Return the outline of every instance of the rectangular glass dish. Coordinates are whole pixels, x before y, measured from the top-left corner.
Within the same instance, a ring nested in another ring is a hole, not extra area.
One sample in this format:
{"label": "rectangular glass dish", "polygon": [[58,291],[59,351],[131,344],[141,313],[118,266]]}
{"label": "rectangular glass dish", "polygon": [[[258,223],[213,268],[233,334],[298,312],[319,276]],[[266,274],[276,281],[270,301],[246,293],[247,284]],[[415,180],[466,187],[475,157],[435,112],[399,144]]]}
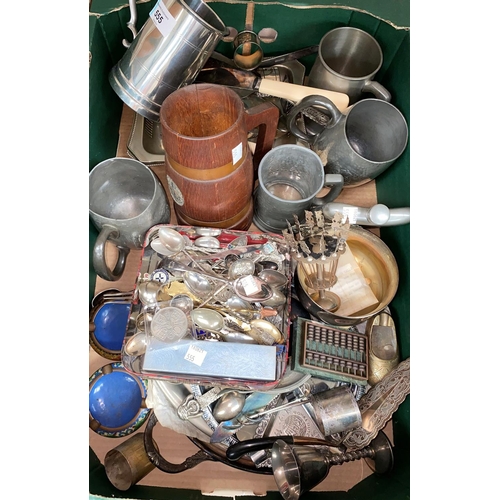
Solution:
{"label": "rectangular glass dish", "polygon": [[[292,269],[289,248],[281,235],[249,231],[230,230],[166,224],[160,224],[151,228],[146,235],[133,292],[133,298],[122,349],[122,361],[126,370],[145,378],[156,378],[178,383],[233,387],[245,390],[264,391],[276,387],[284,375],[288,359],[290,325]],[[211,325],[212,317],[221,318],[222,324]],[[166,235],[175,237],[164,246]]]}

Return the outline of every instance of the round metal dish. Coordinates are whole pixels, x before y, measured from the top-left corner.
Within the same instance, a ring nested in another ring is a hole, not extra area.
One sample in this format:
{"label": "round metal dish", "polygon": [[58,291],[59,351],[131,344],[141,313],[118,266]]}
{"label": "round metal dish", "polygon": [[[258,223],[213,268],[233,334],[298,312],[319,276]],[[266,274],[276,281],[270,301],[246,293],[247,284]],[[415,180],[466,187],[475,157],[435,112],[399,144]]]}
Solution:
{"label": "round metal dish", "polygon": [[131,303],[115,302],[105,302],[93,308],[90,313],[89,324],[89,343],[94,350],[100,355],[105,358],[114,361],[119,361],[121,358],[121,352],[131,306]]}
{"label": "round metal dish", "polygon": [[352,326],[367,320],[384,309],[394,298],[399,284],[399,273],[397,263],[394,256],[388,246],[375,234],[356,225],[351,225],[347,242],[369,286],[379,302],[356,315],[348,316],[341,316],[336,313],[321,308],[310,296],[314,291],[306,286],[300,267],[298,265],[294,278],[295,289],[300,302],[307,311],[316,318],[326,323],[338,326]]}
{"label": "round metal dish", "polygon": [[89,380],[89,426],[94,432],[106,437],[124,437],[134,432],[144,424],[150,412],[145,406],[146,390],[146,382],[140,378],[126,371],[120,362],[105,365],[94,373]]}

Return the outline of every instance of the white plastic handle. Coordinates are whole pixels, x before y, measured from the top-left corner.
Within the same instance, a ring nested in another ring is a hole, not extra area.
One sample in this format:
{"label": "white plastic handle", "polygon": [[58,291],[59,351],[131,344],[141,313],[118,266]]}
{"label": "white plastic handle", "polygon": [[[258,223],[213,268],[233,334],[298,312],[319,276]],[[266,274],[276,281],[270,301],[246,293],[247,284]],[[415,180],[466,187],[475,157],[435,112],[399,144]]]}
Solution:
{"label": "white plastic handle", "polygon": [[331,219],[335,212],[343,213],[345,209],[355,209],[356,220],[350,222],[362,225],[383,227],[401,225],[410,223],[410,207],[405,207],[390,209],[385,205],[381,204],[377,204],[371,207],[360,207],[343,203],[335,202],[331,202],[326,204],[322,207],[324,215],[327,219]]}
{"label": "white plastic handle", "polygon": [[349,104],[349,98],[347,94],[295,84],[267,79],[263,78],[259,85],[259,92],[265,94],[286,99],[295,103],[299,102],[305,97],[311,95],[321,95],[331,100],[341,113],[346,110]]}

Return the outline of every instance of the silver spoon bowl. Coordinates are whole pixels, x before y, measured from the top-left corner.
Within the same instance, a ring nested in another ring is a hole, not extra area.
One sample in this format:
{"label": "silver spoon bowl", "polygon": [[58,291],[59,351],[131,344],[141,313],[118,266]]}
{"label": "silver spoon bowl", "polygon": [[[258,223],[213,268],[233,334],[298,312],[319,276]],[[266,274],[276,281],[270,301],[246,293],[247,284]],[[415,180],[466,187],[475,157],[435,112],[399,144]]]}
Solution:
{"label": "silver spoon bowl", "polygon": [[162,284],[157,281],[143,281],[137,285],[139,299],[142,304],[146,307],[153,306],[157,305],[158,299],[158,294],[162,286]]}
{"label": "silver spoon bowl", "polygon": [[222,315],[218,312],[214,310],[205,308],[198,308],[200,309],[195,309],[190,312],[191,317],[195,325],[203,329],[213,330],[217,331],[221,330],[224,326],[224,319]]}
{"label": "silver spoon bowl", "polygon": [[158,236],[161,242],[168,251],[177,253],[183,251],[185,247],[186,243],[184,238],[179,232],[175,230],[170,228],[163,227],[158,230]]}
{"label": "silver spoon bowl", "polygon": [[249,302],[261,302],[270,299],[273,294],[272,288],[261,278],[251,275],[243,276],[236,279],[233,284],[234,290],[238,297]]}
{"label": "silver spoon bowl", "polygon": [[147,340],[145,332],[139,332],[132,336],[127,342],[124,348],[125,353],[131,356],[138,356],[144,354],[146,350],[147,344]]}
{"label": "silver spoon bowl", "polygon": [[237,391],[229,391],[219,398],[212,412],[215,419],[219,422],[232,419],[238,415],[243,408],[246,399],[244,394]]}
{"label": "silver spoon bowl", "polygon": [[228,272],[228,275],[230,279],[234,280],[242,276],[250,275],[254,274],[255,270],[255,263],[251,259],[245,258],[239,258],[230,264]]}
{"label": "silver spoon bowl", "polygon": [[213,284],[207,277],[200,273],[193,271],[186,271],[183,275],[183,279],[185,284],[191,293],[192,293],[197,297],[201,299],[205,299],[209,297],[212,293],[214,288]]}
{"label": "silver spoon bowl", "polygon": [[210,236],[202,236],[194,240],[194,246],[198,247],[207,248],[216,248],[214,249],[220,248],[220,242],[216,237]]}
{"label": "silver spoon bowl", "polygon": [[253,309],[249,301],[243,299],[235,294],[233,294],[226,300],[225,304],[228,308],[236,311],[241,310],[248,310]]}
{"label": "silver spoon bowl", "polygon": [[192,311],[194,307],[194,303],[192,299],[189,295],[185,294],[177,294],[172,298],[170,302],[170,306],[179,308],[181,310],[186,314],[188,314]]}
{"label": "silver spoon bowl", "polygon": [[288,282],[288,278],[282,273],[276,270],[272,269],[264,269],[258,273],[258,276],[263,279],[271,286],[280,289],[284,287]]}

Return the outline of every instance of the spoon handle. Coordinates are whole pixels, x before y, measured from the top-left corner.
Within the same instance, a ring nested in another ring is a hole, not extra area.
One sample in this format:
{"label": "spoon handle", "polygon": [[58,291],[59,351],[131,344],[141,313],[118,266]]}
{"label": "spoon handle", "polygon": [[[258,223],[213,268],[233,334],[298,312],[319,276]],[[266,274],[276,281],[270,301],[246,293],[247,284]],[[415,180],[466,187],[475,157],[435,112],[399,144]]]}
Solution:
{"label": "spoon handle", "polygon": [[285,408],[288,408],[301,405],[309,401],[309,396],[304,396],[297,399],[270,409],[257,412],[252,414],[242,415],[240,422],[248,420],[251,421],[262,416],[280,411]]}
{"label": "spoon handle", "polygon": [[227,286],[226,282],[225,284],[220,287],[217,289],[212,293],[200,304],[196,306],[196,309],[202,308],[204,306],[213,299],[216,295],[224,290]]}
{"label": "spoon handle", "polygon": [[259,244],[257,245],[249,245],[245,247],[237,247],[230,250],[226,250],[224,251],[206,255],[202,256],[196,256],[192,257],[195,261],[206,260],[210,260],[224,257],[231,254],[236,255],[241,255],[261,249],[265,244]]}

